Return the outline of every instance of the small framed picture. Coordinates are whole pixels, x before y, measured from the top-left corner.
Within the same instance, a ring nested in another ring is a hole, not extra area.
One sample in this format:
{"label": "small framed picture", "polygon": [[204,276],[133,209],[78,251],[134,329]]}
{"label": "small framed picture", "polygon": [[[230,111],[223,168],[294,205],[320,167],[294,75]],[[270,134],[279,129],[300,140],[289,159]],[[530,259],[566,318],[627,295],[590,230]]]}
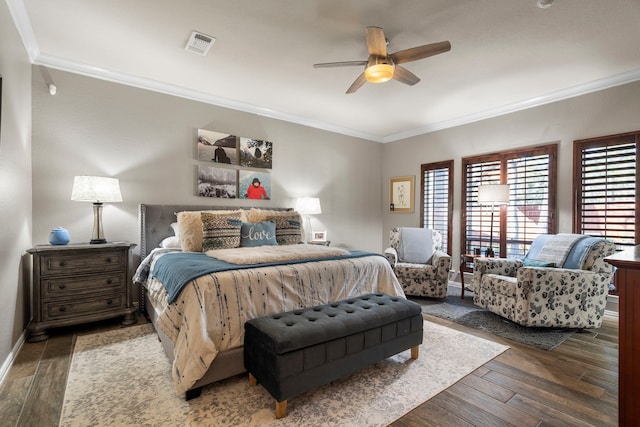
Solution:
{"label": "small framed picture", "polygon": [[312,240],[315,242],[326,242],[327,240],[327,232],[325,231],[313,231],[312,236]]}
{"label": "small framed picture", "polygon": [[404,176],[402,177],[394,177],[390,179],[389,188],[389,208],[390,212],[399,213],[412,213],[414,210],[414,190],[415,176]]}

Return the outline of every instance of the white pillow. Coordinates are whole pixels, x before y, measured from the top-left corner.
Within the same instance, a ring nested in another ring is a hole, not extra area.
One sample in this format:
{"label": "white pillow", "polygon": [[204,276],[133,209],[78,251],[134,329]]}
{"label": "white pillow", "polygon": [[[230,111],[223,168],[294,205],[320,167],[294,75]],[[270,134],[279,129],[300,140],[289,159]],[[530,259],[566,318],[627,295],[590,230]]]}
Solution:
{"label": "white pillow", "polygon": [[160,247],[165,248],[181,249],[181,245],[179,237],[175,236],[171,236],[162,240],[161,244],[160,242]]}
{"label": "white pillow", "polygon": [[170,224],[170,225],[173,230],[175,236],[178,237],[180,236],[179,231],[178,223],[176,222],[174,222]]}

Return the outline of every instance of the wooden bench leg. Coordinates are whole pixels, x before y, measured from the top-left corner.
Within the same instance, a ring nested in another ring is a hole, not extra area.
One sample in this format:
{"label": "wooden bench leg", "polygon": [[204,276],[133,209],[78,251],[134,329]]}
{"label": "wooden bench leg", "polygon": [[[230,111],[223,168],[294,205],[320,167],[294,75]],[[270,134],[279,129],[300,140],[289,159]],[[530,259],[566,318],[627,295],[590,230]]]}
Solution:
{"label": "wooden bench leg", "polygon": [[256,386],[257,384],[257,380],[250,372],[249,375],[249,385],[252,386]]}
{"label": "wooden bench leg", "polygon": [[287,406],[287,400],[285,400],[281,402],[276,401],[276,405],[275,409],[276,415],[276,419],[278,419],[282,418],[286,416]]}
{"label": "wooden bench leg", "polygon": [[419,354],[419,346],[416,346],[411,348],[411,359],[417,359]]}

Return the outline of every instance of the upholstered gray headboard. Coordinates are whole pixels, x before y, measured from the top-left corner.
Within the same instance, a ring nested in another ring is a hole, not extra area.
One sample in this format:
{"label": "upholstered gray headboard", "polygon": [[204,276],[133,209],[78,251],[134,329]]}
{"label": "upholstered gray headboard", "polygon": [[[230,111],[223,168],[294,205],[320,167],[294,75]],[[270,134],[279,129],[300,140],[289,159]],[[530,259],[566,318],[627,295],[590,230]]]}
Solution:
{"label": "upholstered gray headboard", "polygon": [[139,204],[139,211],[140,237],[140,255],[142,260],[154,248],[158,247],[163,239],[173,235],[173,232],[170,224],[177,221],[176,212],[191,210],[211,210],[216,208],[209,206],[163,205],[155,205]]}
{"label": "upholstered gray headboard", "polygon": [[[140,255],[141,259],[145,258],[151,250],[158,247],[163,239],[173,235],[173,231],[170,224],[177,221],[176,213],[183,211],[212,210],[224,210],[249,209],[251,207],[198,205],[165,205],[139,204],[139,211],[140,237]],[[260,209],[279,210],[290,210],[290,208],[283,208],[263,207]]]}

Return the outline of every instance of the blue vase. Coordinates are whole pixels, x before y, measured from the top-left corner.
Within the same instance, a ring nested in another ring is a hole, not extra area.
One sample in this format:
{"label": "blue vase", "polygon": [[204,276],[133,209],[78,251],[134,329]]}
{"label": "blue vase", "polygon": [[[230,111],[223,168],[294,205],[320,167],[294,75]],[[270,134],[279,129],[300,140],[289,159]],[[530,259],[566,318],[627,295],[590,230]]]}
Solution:
{"label": "blue vase", "polygon": [[57,227],[50,231],[49,237],[49,241],[51,245],[64,245],[68,244],[70,240],[70,236],[68,230],[62,227]]}

